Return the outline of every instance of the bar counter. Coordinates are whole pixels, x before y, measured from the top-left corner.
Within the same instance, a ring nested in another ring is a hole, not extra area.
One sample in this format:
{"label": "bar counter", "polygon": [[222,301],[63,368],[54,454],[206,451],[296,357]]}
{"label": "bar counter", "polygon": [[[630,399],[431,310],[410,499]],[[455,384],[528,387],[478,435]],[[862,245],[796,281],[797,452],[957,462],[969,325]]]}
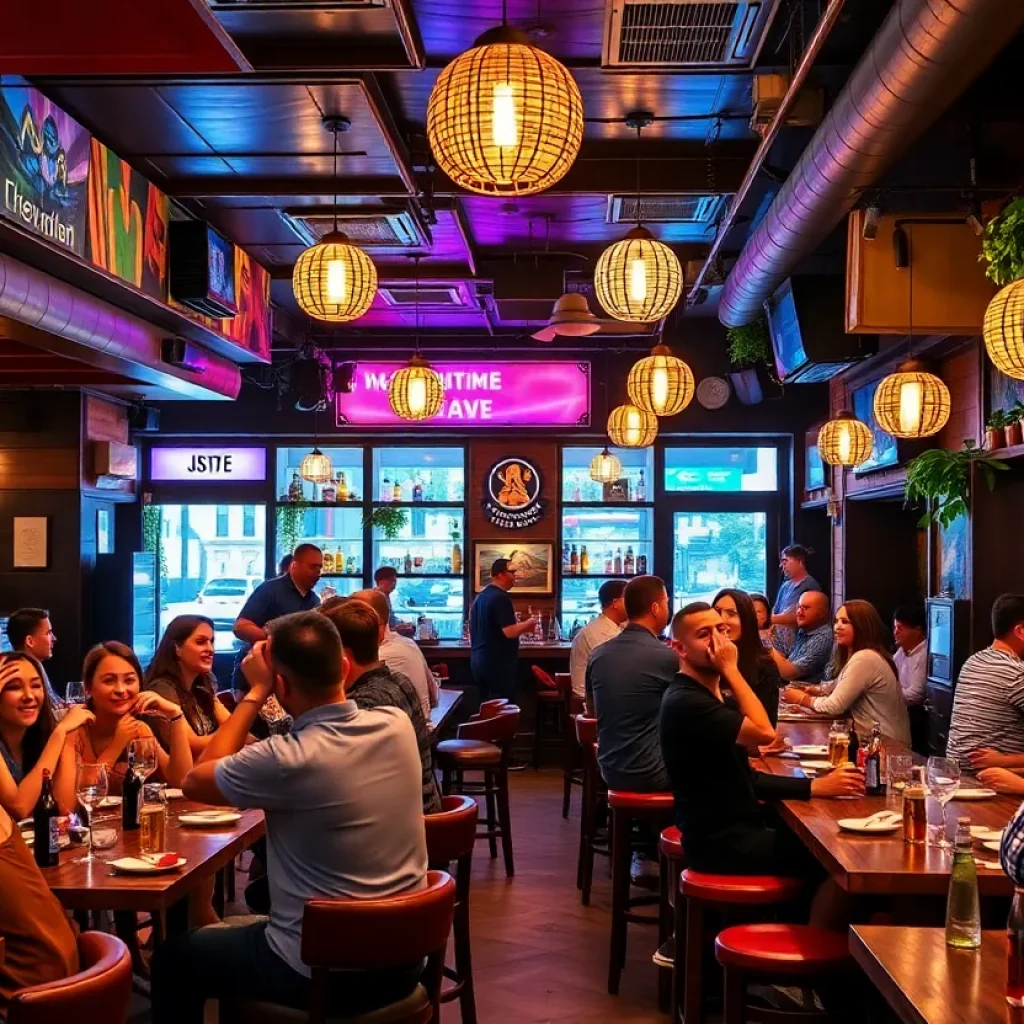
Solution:
{"label": "bar counter", "polygon": [[[428,662],[469,659],[471,651],[470,645],[457,640],[442,640],[436,643],[418,644]],[[564,641],[552,643],[540,643],[530,644],[519,642],[519,659],[536,660],[568,659],[571,648],[571,643]]]}

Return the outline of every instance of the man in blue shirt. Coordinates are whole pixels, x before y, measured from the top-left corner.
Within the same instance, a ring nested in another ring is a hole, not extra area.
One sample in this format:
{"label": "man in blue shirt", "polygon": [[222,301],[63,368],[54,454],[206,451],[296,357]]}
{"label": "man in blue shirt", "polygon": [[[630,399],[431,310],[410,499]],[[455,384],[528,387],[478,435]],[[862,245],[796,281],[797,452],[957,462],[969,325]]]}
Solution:
{"label": "man in blue shirt", "polygon": [[265,581],[256,588],[247,600],[235,622],[234,635],[243,642],[236,655],[232,680],[232,688],[243,693],[249,688],[240,667],[251,646],[267,638],[266,624],[276,618],[301,611],[313,611],[320,603],[319,597],[313,590],[321,575],[323,560],[322,552],[316,545],[305,543],[297,547],[285,574]]}
{"label": "man in blue shirt", "polygon": [[517,623],[514,607],[508,593],[515,584],[515,574],[510,568],[509,558],[498,558],[492,565],[490,582],[475,599],[470,610],[471,656],[470,663],[472,675],[479,689],[481,700],[504,697],[513,700],[518,672],[518,655],[519,637],[533,630],[536,624],[534,617]]}
{"label": "man in blue shirt", "polygon": [[829,620],[829,600],[822,591],[809,591],[800,596],[796,612],[797,632],[787,656],[774,647],[771,654],[784,680],[819,683],[832,656],[833,646],[833,630]]}
{"label": "man in blue shirt", "polygon": [[678,655],[658,637],[670,621],[669,601],[664,582],[656,576],[639,576],[629,581],[623,593],[627,622],[621,633],[595,649],[589,659],[586,675],[586,690],[598,718],[598,758],[603,778],[610,788],[638,792],[662,792],[671,788],[661,753],[658,722],[663,694],[679,670]]}
{"label": "man in blue shirt", "polygon": [[797,624],[796,611],[799,600],[802,594],[823,589],[816,580],[808,574],[806,564],[811,551],[799,544],[791,544],[783,549],[780,558],[780,567],[786,579],[780,587],[772,612],[771,621],[779,648],[786,654],[795,637],[794,628]]}

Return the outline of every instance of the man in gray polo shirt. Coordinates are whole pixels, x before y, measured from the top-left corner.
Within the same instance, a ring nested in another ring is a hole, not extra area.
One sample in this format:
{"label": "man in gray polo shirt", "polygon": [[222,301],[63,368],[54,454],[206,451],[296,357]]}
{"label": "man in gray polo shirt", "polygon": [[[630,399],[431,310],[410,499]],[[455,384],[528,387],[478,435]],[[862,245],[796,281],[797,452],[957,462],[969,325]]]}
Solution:
{"label": "man in gray polo shirt", "polygon": [[[268,641],[256,643],[242,666],[251,689],[227,722],[219,728],[183,786],[187,798],[215,805],[263,809],[266,817],[271,915],[234,925],[204,927],[161,945],[152,964],[152,1003],[154,1024],[202,1024],[205,999],[250,999],[301,1009],[309,1008],[310,972],[300,958],[303,903],[312,898],[367,898],[387,896],[422,884],[428,864],[420,792],[420,761],[414,731],[407,715],[395,707],[361,710],[345,697],[342,682],[348,665],[337,630],[325,616],[303,611],[268,623]],[[359,1015],[409,995],[419,978],[419,963],[398,970],[331,973],[327,1011],[333,1015]],[[244,746],[252,724],[271,692],[294,718],[292,732]]]}

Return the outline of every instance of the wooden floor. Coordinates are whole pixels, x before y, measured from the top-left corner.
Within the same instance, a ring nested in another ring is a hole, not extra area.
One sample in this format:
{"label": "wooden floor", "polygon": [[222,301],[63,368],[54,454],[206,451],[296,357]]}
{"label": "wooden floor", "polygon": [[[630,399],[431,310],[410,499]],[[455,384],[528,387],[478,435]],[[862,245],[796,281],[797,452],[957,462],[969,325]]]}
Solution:
{"label": "wooden floor", "polygon": [[[668,1021],[656,1008],[656,969],[650,959],[656,944],[656,928],[630,925],[629,958],[618,998],[606,993],[609,933],[610,887],[605,858],[597,858],[591,906],[582,908],[575,882],[578,837],[579,789],[574,787],[572,812],[568,821],[561,818],[561,772],[525,770],[511,775],[511,808],[516,868],[516,877],[506,879],[501,860],[491,861],[484,841],[477,844],[471,898],[471,926],[479,1024],[591,1024]],[[134,996],[130,1024],[144,1024],[149,1018],[147,1001]],[[442,1024],[456,1024],[461,1020],[457,1002],[442,1006]],[[206,1021],[216,1021],[216,1012],[210,1004]],[[228,910],[239,914],[248,913],[243,904]],[[246,878],[239,876],[239,899]]]}

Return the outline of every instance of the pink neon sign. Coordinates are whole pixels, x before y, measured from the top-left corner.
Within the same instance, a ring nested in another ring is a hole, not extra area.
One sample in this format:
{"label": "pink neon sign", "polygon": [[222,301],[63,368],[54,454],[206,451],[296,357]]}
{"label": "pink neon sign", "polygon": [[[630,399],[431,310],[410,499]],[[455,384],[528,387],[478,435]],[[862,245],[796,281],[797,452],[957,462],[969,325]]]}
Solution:
{"label": "pink neon sign", "polygon": [[[444,382],[445,402],[440,413],[434,419],[424,422],[424,426],[467,427],[510,426],[561,427],[590,426],[590,364],[586,362],[510,361],[506,362],[431,363]],[[401,419],[391,411],[388,396],[388,385],[393,374],[406,364],[395,362],[370,363],[359,361],[352,392],[336,396],[337,426],[410,427],[409,422]]]}

